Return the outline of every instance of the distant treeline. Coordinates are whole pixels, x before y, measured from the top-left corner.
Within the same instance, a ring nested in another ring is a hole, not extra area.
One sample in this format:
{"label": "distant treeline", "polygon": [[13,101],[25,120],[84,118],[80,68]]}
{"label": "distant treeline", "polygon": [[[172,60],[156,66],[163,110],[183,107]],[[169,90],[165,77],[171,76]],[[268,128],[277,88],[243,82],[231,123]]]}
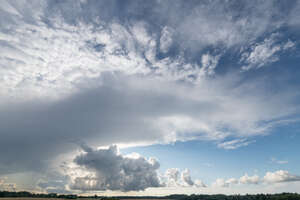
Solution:
{"label": "distant treeline", "polygon": [[225,195],[221,194],[213,195],[193,195],[195,194],[189,195],[170,195],[166,197],[170,199],[181,200],[300,200],[300,194],[294,193],[282,193],[280,194],[261,194],[249,195],[251,194],[243,195]]}
{"label": "distant treeline", "polygon": [[4,191],[0,191],[0,198],[3,197],[24,197],[41,198],[56,198],[73,199],[77,199],[78,197],[77,195],[69,194],[63,194],[59,195],[55,193],[44,194],[42,193],[32,193],[25,191],[16,192]]}
{"label": "distant treeline", "polygon": [[153,196],[113,196],[115,197],[99,196],[95,195],[91,196],[81,196],[70,194],[55,194],[57,193],[42,194],[32,193],[25,191],[18,192],[0,191],[0,197],[21,197],[44,198],[51,198],[74,199],[79,199],[92,198],[104,200],[111,200],[142,199],[160,199],[183,200],[300,200],[300,194],[294,193],[269,194],[261,194],[249,195],[251,194],[243,195],[225,195],[221,194],[213,195],[196,195],[194,194],[190,195],[178,194],[165,196],[161,197]]}

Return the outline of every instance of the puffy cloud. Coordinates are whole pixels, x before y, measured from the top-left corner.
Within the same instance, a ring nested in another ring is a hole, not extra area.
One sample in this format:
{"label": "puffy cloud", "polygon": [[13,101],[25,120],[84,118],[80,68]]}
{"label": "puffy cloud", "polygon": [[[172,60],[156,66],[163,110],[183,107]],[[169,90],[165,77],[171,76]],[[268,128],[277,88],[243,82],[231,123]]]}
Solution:
{"label": "puffy cloud", "polygon": [[166,170],[165,175],[165,176],[167,180],[167,185],[170,186],[177,186],[180,179],[180,173],[179,169],[175,168],[170,168]]}
{"label": "puffy cloud", "polygon": [[201,180],[197,179],[194,181],[194,185],[197,187],[207,187],[207,185]]}
{"label": "puffy cloud", "polygon": [[248,176],[250,175],[246,174],[238,179],[232,178],[226,180],[222,178],[219,178],[214,182],[212,184],[213,187],[227,187],[239,184],[252,184],[256,185],[264,183],[267,183],[272,184],[282,182],[295,182],[300,181],[300,176],[291,174],[287,171],[281,170],[273,172],[266,172],[265,176],[261,179],[258,175]]}
{"label": "puffy cloud", "polygon": [[159,179],[158,175],[156,171],[160,166],[158,162],[153,158],[148,160],[142,157],[134,158],[125,157],[119,154],[116,146],[111,146],[107,149],[102,149],[94,150],[90,148],[82,154],[77,156],[74,160],[74,162],[85,170],[86,170],[92,174],[86,176],[80,177],[72,177],[72,182],[70,186],[71,189],[84,191],[89,190],[97,191],[100,190],[111,190],[130,191],[134,191],[143,190],[149,187],[158,187],[162,186]]}
{"label": "puffy cloud", "polygon": [[169,187],[192,187],[190,186],[199,187],[206,187],[206,186],[202,181],[198,179],[194,181],[192,180],[189,169],[184,169],[184,170],[180,172],[181,171],[177,168],[171,168],[167,169],[164,176],[166,180],[165,181],[165,185]]}
{"label": "puffy cloud", "polygon": [[17,188],[15,183],[10,183],[5,180],[8,178],[4,177],[0,177],[0,190],[11,191],[15,191],[16,189]]}
{"label": "puffy cloud", "polygon": [[300,176],[295,175],[291,174],[287,171],[283,170],[278,170],[280,171],[271,172],[267,172],[263,179],[267,182],[269,183],[286,182],[300,181]]}
{"label": "puffy cloud", "polygon": [[238,184],[238,180],[234,178],[231,178],[227,180],[226,183],[230,185],[237,184]]}
{"label": "puffy cloud", "polygon": [[217,178],[219,179],[215,179],[217,180],[213,183],[212,184],[213,187],[228,187],[233,185],[238,184],[238,180],[234,178],[229,178],[231,179],[226,180],[222,178]]}
{"label": "puffy cloud", "polygon": [[187,169],[186,168],[183,172],[182,170],[181,176],[181,180],[182,180],[184,185],[189,186],[195,185],[194,184],[194,183],[191,178],[190,173],[191,172]]}
{"label": "puffy cloud", "polygon": [[251,176],[248,176],[248,174],[243,175],[245,176],[240,177],[239,182],[243,184],[257,184],[261,181],[260,180],[259,176],[255,175]]}

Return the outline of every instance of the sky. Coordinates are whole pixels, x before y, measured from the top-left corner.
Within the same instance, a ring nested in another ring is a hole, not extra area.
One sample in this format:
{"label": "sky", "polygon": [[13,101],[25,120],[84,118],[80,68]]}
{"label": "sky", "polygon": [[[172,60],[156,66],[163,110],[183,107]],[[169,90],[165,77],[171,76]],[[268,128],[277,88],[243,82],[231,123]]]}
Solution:
{"label": "sky", "polygon": [[300,40],[300,1],[272,1],[206,0],[202,1],[166,0],[141,1],[135,0],[0,0],[0,190],[18,191],[25,190],[34,192],[91,195],[166,195],[178,193],[185,194],[229,194],[299,192],[300,184]]}

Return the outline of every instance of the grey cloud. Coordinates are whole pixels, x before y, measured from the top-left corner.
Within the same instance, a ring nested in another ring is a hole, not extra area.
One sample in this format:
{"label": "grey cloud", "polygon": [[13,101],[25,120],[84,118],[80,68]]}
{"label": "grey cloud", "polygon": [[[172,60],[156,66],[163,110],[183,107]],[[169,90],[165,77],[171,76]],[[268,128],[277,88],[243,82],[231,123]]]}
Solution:
{"label": "grey cloud", "polygon": [[114,21],[118,21],[124,24],[129,24],[134,21],[146,21],[150,27],[149,30],[154,30],[160,32],[163,27],[169,27],[177,31],[174,38],[178,45],[197,50],[202,49],[208,46],[217,46],[231,47],[238,44],[239,45],[249,44],[267,32],[269,33],[279,28],[289,20],[287,17],[294,7],[285,7],[280,3],[272,1],[263,1],[259,0],[251,1],[227,1],[226,3],[222,1],[204,1],[194,2],[196,1],[187,2],[178,0],[164,1],[153,1],[149,2],[141,1],[90,1],[65,1],[61,2],[53,1],[47,1],[46,14],[47,17],[55,16],[59,13],[68,23],[73,24],[81,20],[86,22],[103,23],[109,24]]}
{"label": "grey cloud", "polygon": [[[1,173],[9,173],[21,170],[39,170],[45,168],[49,162],[59,154],[69,152],[75,149],[75,144],[82,140],[100,146],[116,143],[142,143],[146,144],[161,143],[166,143],[179,140],[200,139],[219,140],[227,137],[228,133],[220,129],[219,122],[221,121],[225,128],[234,130],[232,136],[241,135],[247,136],[263,134],[272,124],[257,126],[256,122],[261,119],[271,119],[288,115],[290,106],[289,99],[267,97],[271,100],[266,104],[262,95],[247,89],[248,93],[243,95],[245,88],[241,87],[229,96],[231,87],[225,88],[227,81],[222,80],[219,85],[217,80],[205,82],[199,87],[192,88],[174,83],[169,83],[129,77],[103,75],[99,81],[104,82],[102,86],[76,93],[66,98],[55,100],[42,100],[36,99],[36,101],[1,103],[0,122],[1,139],[0,141]],[[210,91],[206,90],[209,84]],[[230,118],[226,113],[231,113]],[[295,112],[295,106],[291,111]],[[289,97],[288,93],[285,98]]]}
{"label": "grey cloud", "polygon": [[181,178],[184,184],[185,185],[190,186],[194,185],[194,181],[192,179],[190,175],[190,171],[187,169],[185,169],[181,174]]}
{"label": "grey cloud", "polygon": [[94,177],[93,175],[81,177],[75,177],[70,187],[75,190],[91,190],[95,191],[100,190],[111,190],[130,191],[134,191],[143,190],[149,187],[158,187],[162,186],[159,180],[157,172],[156,172],[159,167],[159,163],[155,159],[151,159],[147,160],[143,157],[135,158],[129,158],[118,154],[116,146],[111,146],[107,149],[89,150],[82,154],[77,156],[74,160],[75,163],[80,166],[89,171],[94,173]]}

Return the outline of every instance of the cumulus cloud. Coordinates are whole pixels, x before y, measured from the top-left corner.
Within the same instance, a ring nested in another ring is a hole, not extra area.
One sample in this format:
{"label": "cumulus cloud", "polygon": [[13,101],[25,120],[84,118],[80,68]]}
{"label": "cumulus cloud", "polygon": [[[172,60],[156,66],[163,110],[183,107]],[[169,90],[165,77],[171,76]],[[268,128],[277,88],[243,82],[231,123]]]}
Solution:
{"label": "cumulus cloud", "polygon": [[283,182],[296,182],[300,181],[300,176],[292,174],[291,175],[288,171],[282,170],[277,170],[279,171],[271,172],[266,172],[265,177],[261,178],[257,175],[250,176],[246,174],[238,179],[234,178],[230,178],[226,180],[222,178],[219,178],[215,180],[212,184],[213,187],[230,187],[239,184],[243,184],[247,185],[251,184],[258,185],[265,183],[271,184]]}
{"label": "cumulus cloud", "polygon": [[222,178],[217,178],[219,179],[215,179],[217,180],[213,183],[212,184],[213,187],[227,187],[232,186],[239,183],[239,181],[238,180],[234,178],[229,178],[231,179],[226,180]]}
{"label": "cumulus cloud", "polygon": [[217,187],[228,187],[228,185],[224,179],[220,178],[216,179],[216,180],[212,185],[212,186]]}
{"label": "cumulus cloud", "polygon": [[165,177],[167,178],[167,185],[170,186],[176,186],[178,183],[180,179],[180,173],[179,169],[175,168],[170,168],[168,169],[167,169],[165,173]]}
{"label": "cumulus cloud", "polygon": [[165,178],[165,185],[169,187],[192,187],[190,186],[199,187],[206,187],[206,186],[201,180],[197,179],[194,181],[191,176],[190,174],[190,170],[189,169],[185,169],[181,171],[177,168],[170,168],[168,169],[167,169],[164,176]]}
{"label": "cumulus cloud", "polygon": [[74,163],[91,173],[89,175],[81,177],[72,177],[72,182],[70,186],[70,189],[86,191],[91,190],[95,191],[102,190],[134,191],[143,190],[149,187],[159,187],[163,185],[161,184],[156,170],[160,167],[159,163],[154,158],[146,159],[142,157],[134,158],[125,157],[119,154],[116,146],[111,146],[107,149],[100,149],[96,150],[83,148],[85,152],[74,159]]}
{"label": "cumulus cloud", "polygon": [[269,183],[286,182],[300,181],[300,176],[295,175],[291,174],[287,171],[283,170],[278,170],[280,171],[271,172],[267,172],[263,179],[267,182]]}
{"label": "cumulus cloud", "polygon": [[239,182],[243,184],[258,184],[260,181],[260,179],[258,175],[248,176],[248,174],[243,175],[245,176],[240,177]]}
{"label": "cumulus cloud", "polygon": [[248,176],[246,173],[245,175],[241,177],[238,179],[234,178],[230,178],[226,180],[222,178],[215,179],[217,180],[211,184],[213,185],[211,186],[216,187],[231,187],[238,184],[259,184],[260,182],[260,178],[256,175],[252,176]]}
{"label": "cumulus cloud", "polygon": [[17,188],[15,183],[10,183],[5,180],[8,178],[4,177],[0,177],[0,190],[11,191],[16,191],[16,187]]}

